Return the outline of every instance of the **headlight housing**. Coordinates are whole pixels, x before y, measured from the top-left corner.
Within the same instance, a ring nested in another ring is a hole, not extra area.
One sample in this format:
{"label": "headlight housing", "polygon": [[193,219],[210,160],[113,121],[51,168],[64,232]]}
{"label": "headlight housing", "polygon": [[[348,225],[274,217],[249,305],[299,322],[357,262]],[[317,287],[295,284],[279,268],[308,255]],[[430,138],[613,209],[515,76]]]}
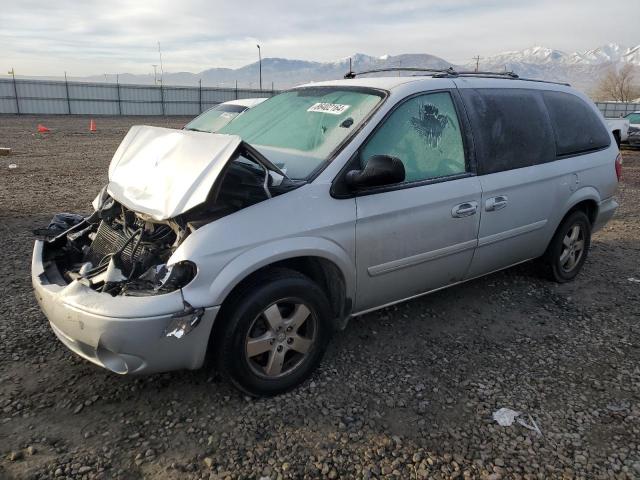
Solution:
{"label": "headlight housing", "polygon": [[165,293],[169,291],[173,291],[184,287],[194,279],[197,273],[197,267],[192,261],[181,261],[169,266],[163,266],[158,272],[156,276],[157,285],[156,290],[160,293]]}

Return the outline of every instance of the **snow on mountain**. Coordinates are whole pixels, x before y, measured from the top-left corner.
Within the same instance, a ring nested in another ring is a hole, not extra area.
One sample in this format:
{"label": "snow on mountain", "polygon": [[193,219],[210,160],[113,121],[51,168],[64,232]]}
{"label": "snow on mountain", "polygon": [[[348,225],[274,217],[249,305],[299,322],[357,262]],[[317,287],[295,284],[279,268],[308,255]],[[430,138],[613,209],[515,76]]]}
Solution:
{"label": "snow on mountain", "polygon": [[[480,71],[513,71],[522,77],[567,82],[585,91],[590,91],[607,69],[629,63],[640,66],[640,45],[630,48],[612,43],[592,49],[570,53],[542,46],[536,46],[516,51],[508,51],[480,59]],[[373,56],[362,53],[356,53],[350,56],[327,62],[274,58],[263,58],[262,64],[263,87],[269,89],[273,86],[277,89],[289,88],[299,84],[341,78],[349,69],[349,60],[355,72],[359,71],[397,67],[402,68],[445,69],[451,66],[460,70],[475,70],[475,62],[457,66],[439,57],[423,53]],[[164,74],[164,85],[197,85],[200,78],[203,85],[212,86],[233,87],[237,82],[240,87],[258,87],[258,63],[254,62],[237,69],[225,68],[211,68],[198,73],[185,72]],[[153,83],[153,75],[120,74],[120,83]],[[89,81],[104,81],[103,75],[75,79]],[[396,71],[381,75],[397,75]]]}
{"label": "snow on mountain", "polygon": [[590,50],[576,52],[571,55],[571,59],[576,63],[598,64],[608,62],[616,62],[620,61],[623,55],[629,51],[629,49],[614,43],[609,43],[609,44]]}
{"label": "snow on mountain", "polygon": [[635,65],[640,65],[640,45],[637,46],[629,49],[628,50],[622,57],[622,61],[627,63],[631,63]]}
{"label": "snow on mountain", "polygon": [[[579,51],[568,54],[563,51],[540,46],[536,46],[522,50],[504,52],[490,57],[480,58],[480,69],[488,71],[512,71],[523,77],[563,82],[567,82],[585,91],[590,92],[607,69],[629,63],[640,66],[640,45],[632,48],[610,43],[594,49]],[[475,63],[469,63],[464,66],[467,70],[475,68]]]}
{"label": "snow on mountain", "polygon": [[505,52],[482,59],[482,64],[493,65],[525,64],[534,65],[559,64],[572,65],[598,65],[606,63],[628,62],[640,64],[640,45],[632,48],[628,48],[614,43],[610,43],[590,50],[578,51],[568,54],[562,51],[540,46],[536,46],[522,50]]}
{"label": "snow on mountain", "polygon": [[567,58],[567,54],[559,50],[556,50],[540,46],[536,46],[519,51],[511,51],[492,56],[482,60],[483,63],[498,64],[518,63],[541,64],[563,61]]}

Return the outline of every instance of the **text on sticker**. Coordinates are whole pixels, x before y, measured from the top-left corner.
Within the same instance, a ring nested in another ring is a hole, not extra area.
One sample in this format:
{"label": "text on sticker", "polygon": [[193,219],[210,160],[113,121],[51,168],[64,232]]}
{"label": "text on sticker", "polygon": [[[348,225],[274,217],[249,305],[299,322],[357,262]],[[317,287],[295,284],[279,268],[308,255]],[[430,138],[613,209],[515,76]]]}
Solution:
{"label": "text on sticker", "polygon": [[329,114],[339,115],[346,111],[351,105],[338,104],[328,103],[316,103],[306,110],[310,112],[328,113]]}

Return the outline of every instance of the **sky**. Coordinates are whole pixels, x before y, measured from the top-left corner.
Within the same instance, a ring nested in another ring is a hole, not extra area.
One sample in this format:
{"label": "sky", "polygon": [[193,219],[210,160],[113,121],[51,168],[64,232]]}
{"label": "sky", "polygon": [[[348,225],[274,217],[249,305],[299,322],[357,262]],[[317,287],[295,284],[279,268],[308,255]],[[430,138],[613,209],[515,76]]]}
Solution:
{"label": "sky", "polygon": [[474,55],[485,56],[540,45],[570,52],[589,49],[612,42],[628,46],[640,45],[640,35],[637,29],[639,0],[479,0],[368,0],[333,0],[303,1],[269,0],[224,2],[216,0],[144,0],[140,1],[108,0],[0,0],[0,75],[14,67],[17,75],[61,75],[65,71],[74,76],[108,73],[151,73],[158,61],[158,41],[162,46],[164,72],[190,71],[195,73],[214,67],[236,68],[257,61],[256,44],[260,43],[263,57],[329,61],[349,56],[357,52],[373,55],[412,53],[430,53],[453,63],[468,63]]}

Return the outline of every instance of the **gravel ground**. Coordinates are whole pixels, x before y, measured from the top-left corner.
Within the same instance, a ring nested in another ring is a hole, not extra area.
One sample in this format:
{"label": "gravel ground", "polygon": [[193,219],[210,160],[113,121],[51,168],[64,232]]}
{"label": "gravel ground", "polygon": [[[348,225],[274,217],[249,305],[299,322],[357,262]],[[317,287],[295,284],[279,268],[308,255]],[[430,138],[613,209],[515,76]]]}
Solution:
{"label": "gravel ground", "polygon": [[[210,371],[178,372],[138,378],[117,376],[76,357],[56,340],[32,295],[29,273],[32,228],[43,225],[57,211],[87,211],[91,200],[105,181],[109,159],[131,123],[182,126],[184,118],[97,118],[98,133],[88,134],[88,117],[0,117],[0,147],[13,147],[13,154],[0,160],[0,478],[372,478],[640,478],[640,284],[629,279],[640,279],[640,153],[624,151],[625,170],[618,196],[621,206],[614,220],[594,236],[591,253],[582,273],[572,284],[556,285],[538,277],[533,266],[525,265],[356,319],[334,339],[321,366],[312,379],[293,392],[271,399],[255,400],[244,397]],[[516,424],[503,428],[492,420],[492,413],[503,406],[524,412],[527,422],[535,421],[542,434]],[[50,134],[35,134],[37,122],[52,128]]]}

